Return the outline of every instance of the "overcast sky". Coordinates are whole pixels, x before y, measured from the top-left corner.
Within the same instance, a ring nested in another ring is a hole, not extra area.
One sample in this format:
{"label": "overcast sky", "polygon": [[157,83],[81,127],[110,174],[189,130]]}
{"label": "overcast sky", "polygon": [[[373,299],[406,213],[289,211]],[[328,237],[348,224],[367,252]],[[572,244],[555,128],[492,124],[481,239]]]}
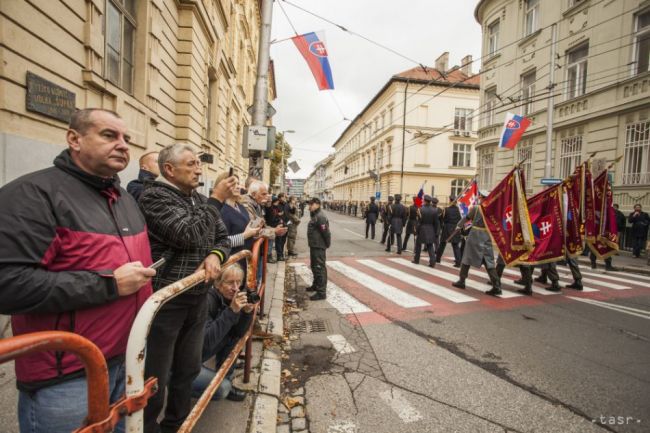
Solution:
{"label": "overcast sky", "polygon": [[[293,31],[278,4],[280,1],[299,34],[324,30],[335,91],[319,91],[307,65],[291,40],[275,43],[271,47],[271,55],[274,60],[278,98],[272,103],[278,112],[272,120],[278,131],[295,130],[295,134],[286,134],[287,141],[294,147],[292,160],[296,160],[302,168],[297,174],[288,171],[287,178],[305,178],[311,173],[314,164],[333,151],[332,145],[348,124],[335,103],[338,103],[346,117],[353,119],[390,78],[394,74],[412,68],[415,64],[306,13],[281,0],[275,0],[273,15],[272,39],[279,40],[293,36]],[[293,3],[399,52],[407,57],[432,67],[436,58],[446,50],[450,53],[449,66],[460,64],[461,57],[470,54],[476,59],[480,57],[481,36],[480,27],[472,15],[478,0],[288,0]],[[476,61],[472,67],[478,73],[479,65]]]}

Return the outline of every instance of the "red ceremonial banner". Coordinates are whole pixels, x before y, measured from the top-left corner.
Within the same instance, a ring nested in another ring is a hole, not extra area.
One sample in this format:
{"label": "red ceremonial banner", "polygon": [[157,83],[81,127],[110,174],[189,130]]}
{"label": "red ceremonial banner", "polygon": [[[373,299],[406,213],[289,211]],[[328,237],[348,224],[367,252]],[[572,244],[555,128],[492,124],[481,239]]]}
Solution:
{"label": "red ceremonial banner", "polygon": [[607,169],[596,177],[593,182],[595,213],[594,224],[596,236],[594,240],[587,240],[589,247],[599,259],[603,259],[611,256],[617,254],[619,248],[618,241],[618,231],[615,212],[612,205],[612,192]]}
{"label": "red ceremonial banner", "polygon": [[562,204],[563,195],[562,191],[563,189],[562,185],[557,185],[535,195],[527,201],[527,205],[533,232],[535,244],[534,249],[517,260],[517,264],[523,264],[532,265],[548,263],[558,261],[564,259],[565,255],[565,246]]}
{"label": "red ceremonial banner", "polygon": [[516,167],[503,179],[481,203],[480,207],[488,232],[506,264],[510,264],[533,248],[533,234],[527,207],[525,193],[522,186],[521,172]]}
{"label": "red ceremonial banner", "polygon": [[585,226],[584,230],[586,239],[588,241],[595,241],[597,236],[594,194],[592,175],[589,167],[589,163],[585,162],[583,167],[584,171],[584,204],[582,208],[582,218]]}
{"label": "red ceremonial banner", "polygon": [[566,250],[568,255],[572,257],[580,255],[583,251],[584,239],[584,234],[583,213],[581,210],[584,205],[584,189],[585,184],[584,180],[585,174],[584,165],[579,165],[576,169],[573,174],[562,183],[565,196],[564,214],[565,220]]}

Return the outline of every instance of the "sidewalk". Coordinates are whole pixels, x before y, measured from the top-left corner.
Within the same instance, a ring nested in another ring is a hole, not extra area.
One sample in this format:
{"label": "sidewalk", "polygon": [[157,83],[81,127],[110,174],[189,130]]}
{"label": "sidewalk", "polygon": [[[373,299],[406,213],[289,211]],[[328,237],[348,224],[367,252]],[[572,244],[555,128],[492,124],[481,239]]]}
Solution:
{"label": "sidewalk", "polygon": [[[640,258],[636,258],[626,251],[621,251],[619,255],[613,256],[612,261],[613,266],[622,272],[629,272],[650,275],[650,267],[648,264],[648,259],[643,254]],[[588,256],[579,256],[578,259],[581,267],[589,268],[591,264]],[[605,266],[603,260],[597,260],[597,269],[600,271],[604,271]]]}

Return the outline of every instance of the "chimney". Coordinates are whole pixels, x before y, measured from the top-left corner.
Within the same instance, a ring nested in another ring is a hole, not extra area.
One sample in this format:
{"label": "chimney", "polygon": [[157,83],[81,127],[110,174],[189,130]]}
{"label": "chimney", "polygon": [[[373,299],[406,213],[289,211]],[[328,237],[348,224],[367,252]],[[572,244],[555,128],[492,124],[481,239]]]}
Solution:
{"label": "chimney", "polygon": [[461,61],[461,71],[468,76],[472,76],[472,56],[470,55],[466,55]]}
{"label": "chimney", "polygon": [[448,68],[449,52],[445,52],[439,56],[435,61],[435,68],[439,71],[443,73],[447,71]]}

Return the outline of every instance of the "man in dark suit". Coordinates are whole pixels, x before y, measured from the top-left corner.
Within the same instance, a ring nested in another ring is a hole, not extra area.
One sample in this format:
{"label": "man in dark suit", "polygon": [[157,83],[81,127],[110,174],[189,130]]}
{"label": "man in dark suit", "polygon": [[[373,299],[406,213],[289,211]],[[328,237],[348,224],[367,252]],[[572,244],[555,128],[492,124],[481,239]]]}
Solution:
{"label": "man in dark suit", "polygon": [[393,196],[388,196],[388,202],[381,206],[381,211],[380,215],[383,226],[383,229],[381,243],[384,244],[389,234],[390,228],[390,221],[387,214],[389,208],[392,204],[394,199]]}
{"label": "man in dark suit", "polygon": [[387,240],[387,247],[385,251],[390,252],[392,244],[396,238],[397,254],[401,254],[402,248],[402,233],[407,213],[407,209],[401,203],[401,194],[395,194],[395,203],[388,206],[387,212],[387,216],[390,222],[390,234]]}
{"label": "man in dark suit", "polygon": [[432,206],[432,197],[428,195],[424,195],[424,206],[417,210],[417,219],[415,245],[415,252],[413,262],[418,265],[423,244],[429,255],[429,267],[435,267],[436,260],[435,253],[435,246],[437,235],[440,230],[440,210]]}
{"label": "man in dark suit", "polygon": [[[437,256],[436,260],[439,264],[444,252],[448,237],[454,232],[459,221],[462,219],[460,211],[455,202],[455,197],[450,195],[450,205],[444,209],[442,217],[442,231],[439,248],[437,250]],[[461,237],[460,230],[449,240],[452,246],[454,257],[454,267],[459,267],[462,256],[460,247]]]}
{"label": "man in dark suit", "polygon": [[366,240],[368,238],[369,228],[371,232],[371,237],[374,241],[375,237],[375,226],[379,213],[379,207],[375,203],[375,197],[370,197],[370,202],[366,208],[364,217],[366,221],[366,225],[365,236]]}
{"label": "man in dark suit", "polygon": [[415,233],[417,222],[418,208],[415,204],[415,197],[413,203],[408,209],[408,218],[406,224],[406,230],[404,240],[402,247],[403,250],[406,249],[409,238],[412,233],[415,239]]}
{"label": "man in dark suit", "polygon": [[629,215],[628,220],[632,225],[633,247],[633,253],[634,257],[639,258],[645,241],[650,223],[650,216],[645,212],[643,212],[641,204],[636,204],[634,207],[634,211]]}

